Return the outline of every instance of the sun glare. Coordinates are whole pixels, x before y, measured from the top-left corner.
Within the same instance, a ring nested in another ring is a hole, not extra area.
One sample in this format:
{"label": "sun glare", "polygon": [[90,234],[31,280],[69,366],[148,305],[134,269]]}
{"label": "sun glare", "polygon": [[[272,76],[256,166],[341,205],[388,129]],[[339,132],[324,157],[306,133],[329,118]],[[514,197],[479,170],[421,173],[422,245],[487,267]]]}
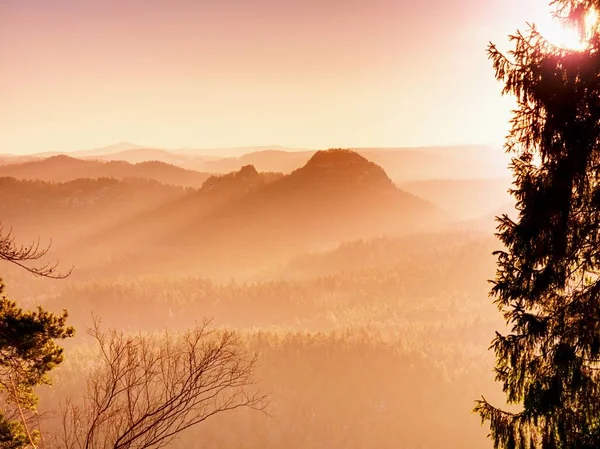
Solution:
{"label": "sun glare", "polygon": [[583,37],[575,27],[565,25],[553,17],[549,14],[543,19],[535,22],[538,29],[542,36],[552,44],[560,47],[580,51],[584,50],[588,47],[590,38],[598,24],[599,16],[597,10],[592,10],[586,14],[584,23],[585,29],[585,34]]}

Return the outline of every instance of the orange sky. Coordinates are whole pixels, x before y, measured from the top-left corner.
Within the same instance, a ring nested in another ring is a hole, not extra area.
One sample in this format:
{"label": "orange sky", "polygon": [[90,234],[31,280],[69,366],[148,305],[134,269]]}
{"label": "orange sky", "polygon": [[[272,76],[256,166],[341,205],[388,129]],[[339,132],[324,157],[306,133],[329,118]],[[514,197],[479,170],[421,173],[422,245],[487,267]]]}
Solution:
{"label": "orange sky", "polygon": [[510,101],[501,98],[484,50],[489,39],[504,43],[506,34],[543,15],[547,0],[326,0],[0,0],[0,154],[93,148],[125,140],[152,146],[175,148],[184,146],[201,148],[271,144],[311,148],[372,146],[408,146],[482,143],[500,143],[506,132]]}

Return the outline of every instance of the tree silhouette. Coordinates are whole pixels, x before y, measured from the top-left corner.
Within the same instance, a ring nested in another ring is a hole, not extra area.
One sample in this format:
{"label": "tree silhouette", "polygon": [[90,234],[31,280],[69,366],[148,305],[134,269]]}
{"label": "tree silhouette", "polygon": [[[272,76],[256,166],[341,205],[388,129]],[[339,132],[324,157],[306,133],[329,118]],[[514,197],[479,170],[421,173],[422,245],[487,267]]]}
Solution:
{"label": "tree silhouette", "polygon": [[497,333],[492,345],[496,355],[496,379],[502,383],[508,403],[519,407],[514,411],[506,411],[491,405],[484,398],[477,403],[475,410],[490,426],[494,447],[510,449],[533,448],[600,448],[600,120],[600,40],[595,26],[585,29],[591,11],[600,6],[597,0],[557,0],[553,3],[558,16],[587,35],[588,46],[579,51],[556,47],[547,42],[533,25],[524,33],[518,32],[510,38],[515,47],[505,56],[491,43],[488,49],[498,80],[504,83],[504,94],[514,94],[518,105],[511,122],[512,128],[506,142],[506,150],[513,155],[511,166],[514,176],[513,194],[517,201],[518,219],[514,222],[505,215],[499,218],[498,237],[506,248],[496,252],[498,267],[491,294],[510,327],[507,335]]}
{"label": "tree silhouette", "polygon": [[[37,427],[36,410],[38,398],[34,390],[38,385],[50,383],[48,373],[63,361],[63,350],[55,341],[74,336],[74,329],[66,325],[67,311],[58,316],[39,307],[36,311],[25,311],[4,295],[4,283],[0,277],[0,447],[8,449],[35,447],[40,437]],[[62,280],[72,272],[61,273],[57,271],[58,262],[54,263],[42,262],[36,266],[30,263],[40,261],[47,254],[49,247],[41,247],[38,241],[28,245],[18,245],[11,232],[5,233],[0,225],[0,259],[16,265],[36,276]]]}
{"label": "tree silhouette", "polygon": [[61,430],[56,441],[56,446],[71,449],[116,449],[135,448],[144,449],[165,447],[187,429],[197,425],[218,414],[240,408],[263,410],[266,405],[266,396],[251,390],[256,358],[248,355],[237,333],[226,331],[209,331],[207,322],[183,334],[174,335],[166,333],[160,338],[140,334],[131,336],[115,331],[104,332],[97,320],[88,333],[98,344],[98,363],[91,365],[86,392],[79,392],[76,401],[67,400],[61,414]]}
{"label": "tree silhouette", "polygon": [[[54,279],[63,279],[69,276],[73,270],[71,269],[63,273],[57,272],[58,262],[41,262],[48,252],[51,244],[47,246],[41,246],[39,239],[29,244],[18,244],[12,233],[12,229],[6,232],[0,223],[0,259],[18,266],[24,269],[35,276],[44,277]],[[38,263],[38,265],[30,265],[33,263]]]}
{"label": "tree silhouette", "polygon": [[4,285],[0,279],[0,447],[6,448],[35,447],[40,435],[38,431],[34,430],[37,425],[36,409],[38,398],[34,390],[38,385],[49,383],[48,373],[63,361],[63,350],[55,341],[73,336],[74,332],[73,328],[66,326],[67,314],[65,310],[62,315],[55,315],[40,308],[36,311],[24,311],[3,295]]}

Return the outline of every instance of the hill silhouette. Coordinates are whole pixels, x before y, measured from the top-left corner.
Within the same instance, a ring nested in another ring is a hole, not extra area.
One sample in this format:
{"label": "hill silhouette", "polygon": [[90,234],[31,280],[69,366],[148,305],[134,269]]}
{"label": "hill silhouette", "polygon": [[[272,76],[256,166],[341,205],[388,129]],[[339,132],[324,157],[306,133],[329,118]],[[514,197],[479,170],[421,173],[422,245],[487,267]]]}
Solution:
{"label": "hill silhouette", "polygon": [[[258,147],[225,148],[221,149],[162,149],[122,142],[117,144],[95,149],[71,152],[69,156],[87,160],[92,159],[116,161],[120,160],[132,163],[155,160],[192,170],[203,172],[224,174],[240,170],[243,166],[252,165],[260,172],[279,172],[288,174],[297,169],[303,167],[317,150],[296,150],[274,145]],[[465,145],[442,147],[404,147],[390,148],[372,147],[354,148],[353,151],[382,167],[393,181],[397,183],[438,179],[488,179],[508,177],[507,165],[509,160],[501,149],[487,146]],[[22,160],[24,156],[4,155],[0,162],[7,163]],[[52,151],[52,153],[39,153],[28,157],[41,158],[60,154]]]}
{"label": "hill silhouette", "polygon": [[116,224],[129,216],[135,216],[146,210],[154,210],[162,204],[171,202],[186,194],[184,187],[164,185],[153,180],[134,178],[119,180],[113,178],[79,179],[63,183],[51,183],[42,181],[18,180],[14,178],[5,177],[0,179],[0,194],[2,198],[0,205],[0,214],[3,226],[14,227],[20,238],[28,240],[40,237],[44,240],[52,238],[57,248],[63,247],[85,236],[94,234],[100,229]]}
{"label": "hill silhouette", "polygon": [[253,165],[247,165],[242,167],[239,171],[235,171],[224,175],[212,175],[204,182],[200,190],[201,192],[222,195],[229,193],[236,195],[248,193],[262,186],[283,176],[283,174],[269,172],[263,173],[259,173]]}
{"label": "hill silhouette", "polygon": [[201,249],[212,254],[211,263],[215,266],[220,263],[229,266],[254,266],[280,260],[300,251],[328,247],[345,240],[384,235],[395,235],[435,227],[448,218],[431,204],[396,188],[382,168],[351,151],[338,149],[318,152],[301,168],[268,183],[218,207],[209,215],[172,233],[182,240],[184,248],[192,248],[201,241]]}
{"label": "hill silhouette", "polygon": [[122,161],[134,164],[142,162],[159,161],[161,162],[178,166],[183,166],[195,157],[160,149],[146,148],[134,148],[117,152],[93,156],[77,156],[82,159],[93,159],[105,161]]}
{"label": "hill silhouette", "polygon": [[[443,226],[450,218],[430,203],[397,188],[382,168],[350,150],[334,149],[315,153],[305,165],[289,174],[260,173],[251,164],[229,174],[209,176],[199,189],[178,188],[147,180],[123,179],[81,180],[55,184],[39,181],[5,180],[10,199],[2,216],[10,224],[19,224],[31,235],[51,236],[58,245],[55,255],[74,262],[81,274],[106,272],[115,274],[184,272],[205,275],[239,272],[281,262],[298,253],[333,247],[343,241],[365,238],[400,235]],[[66,157],[66,162],[86,168],[89,162]],[[46,160],[64,167],[65,156]],[[64,232],[76,226],[78,232]]]}
{"label": "hill silhouette", "polygon": [[[205,219],[218,210],[231,202],[239,199],[284,175],[276,173],[258,173],[253,166],[245,166],[241,170],[224,175],[212,175],[205,181],[200,189],[189,190],[167,202],[162,203],[154,209],[148,209],[136,215],[128,217],[109,228],[99,230],[92,238],[83,243],[88,246],[94,245],[102,251],[112,248],[117,249],[122,253],[133,254],[146,245],[152,245],[157,238],[162,241],[177,244],[181,239],[181,234],[175,231],[181,228],[202,228]],[[204,237],[199,234],[198,239],[202,241]]]}
{"label": "hill silhouette", "polygon": [[17,179],[38,180],[53,182],[67,182],[82,178],[96,179],[101,178],[111,178],[120,179],[132,177],[152,179],[162,183],[182,186],[199,188],[209,176],[208,174],[185,169],[157,161],[142,162],[134,164],[122,161],[112,161],[106,162],[94,160],[83,160],[64,155],[58,155],[44,159],[14,164],[0,166],[0,177],[13,177]]}
{"label": "hill silhouette", "polygon": [[313,151],[299,151],[295,152],[280,150],[263,150],[248,153],[238,157],[227,157],[210,160],[198,159],[189,162],[189,166],[199,170],[214,173],[226,173],[239,170],[242,166],[253,165],[258,171],[265,172],[276,172],[289,173],[294,170],[303,166],[315,152]]}
{"label": "hill silhouette", "polygon": [[[389,148],[357,148],[351,150],[382,167],[393,181],[398,183],[436,179],[459,179],[500,178],[507,176],[506,161],[501,151],[490,147],[472,146],[456,147]],[[237,157],[228,157],[214,160],[192,159],[183,166],[205,172],[224,173],[238,170],[245,165],[253,165],[260,171],[268,171],[289,173],[304,166],[317,151],[264,150],[250,153]]]}
{"label": "hill silhouette", "polygon": [[393,183],[381,167],[355,152],[343,149],[332,149],[325,151],[319,151],[313,155],[304,167],[293,172],[289,179],[295,179],[301,182],[308,182],[311,186],[322,188],[326,186],[333,187],[364,188],[368,189],[389,188],[393,187]]}

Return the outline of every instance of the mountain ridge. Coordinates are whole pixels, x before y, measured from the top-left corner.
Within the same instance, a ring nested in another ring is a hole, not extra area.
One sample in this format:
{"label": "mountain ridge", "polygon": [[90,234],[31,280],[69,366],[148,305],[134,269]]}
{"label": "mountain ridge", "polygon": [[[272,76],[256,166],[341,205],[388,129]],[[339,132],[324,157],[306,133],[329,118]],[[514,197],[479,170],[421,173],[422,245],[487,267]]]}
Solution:
{"label": "mountain ridge", "polygon": [[[494,178],[510,176],[507,167],[509,161],[507,155],[499,148],[480,145],[464,145],[460,146],[410,147],[363,147],[350,149],[382,167],[394,182],[405,182],[432,179],[449,179]],[[208,151],[192,149],[156,149],[125,143],[131,147],[137,148],[114,153],[112,146],[103,152],[112,154],[96,155],[73,152],[66,155],[88,159],[94,158],[105,160],[120,159],[132,162],[157,159],[184,168],[204,172],[225,174],[237,170],[246,165],[254,165],[258,171],[290,173],[294,170],[301,167],[315,154],[317,150],[292,149],[274,145],[251,147],[243,147],[230,151],[225,148]],[[3,156],[2,163],[11,163],[11,156]]]}
{"label": "mountain ridge", "polygon": [[133,177],[152,179],[165,184],[178,185],[189,187],[199,188],[209,176],[209,174],[186,169],[159,161],[148,161],[133,163],[122,161],[102,161],[81,159],[61,154],[38,160],[0,166],[0,177],[13,177],[17,179],[39,180],[51,182],[67,182],[81,178],[88,178],[92,179],[105,178],[123,179]]}
{"label": "mountain ridge", "polygon": [[195,273],[213,274],[222,270],[245,270],[280,261],[296,253],[329,247],[343,241],[389,235],[403,235],[439,226],[451,219],[430,203],[397,188],[380,167],[350,150],[329,150],[318,153],[304,166],[287,175],[262,173],[252,166],[247,166],[237,172],[208,178],[200,189],[189,190],[119,220],[115,218],[108,227],[100,228],[82,240],[72,241],[66,254],[75,254],[78,262],[86,266],[92,263],[97,270],[99,262],[106,270],[126,271],[135,265],[160,273],[175,269]]}

